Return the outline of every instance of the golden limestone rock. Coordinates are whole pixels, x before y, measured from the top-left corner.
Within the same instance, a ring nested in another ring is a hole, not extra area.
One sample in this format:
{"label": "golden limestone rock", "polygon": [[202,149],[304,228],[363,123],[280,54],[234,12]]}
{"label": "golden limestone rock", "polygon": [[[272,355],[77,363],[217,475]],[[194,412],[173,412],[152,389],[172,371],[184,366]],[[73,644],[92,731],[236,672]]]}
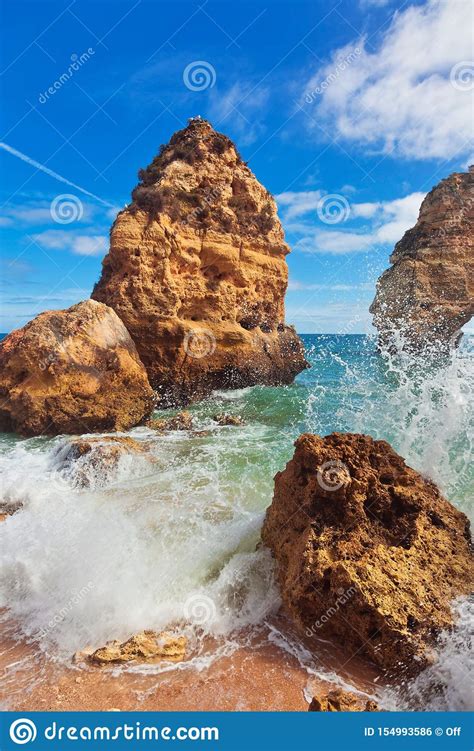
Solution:
{"label": "golden limestone rock", "polygon": [[140,360],[135,346],[122,321],[110,307],[92,300],[87,300],[65,310],[44,312],[22,328],[11,333],[0,343],[0,430],[17,432],[29,436],[41,434],[78,434],[119,430],[125,430],[139,423],[153,409],[154,397],[143,365]]}
{"label": "golden limestone rock", "polygon": [[326,712],[364,711],[373,712],[379,711],[377,703],[372,700],[363,700],[358,696],[350,692],[339,689],[334,689],[325,694],[314,695],[307,711]]}
{"label": "golden limestone rock", "polygon": [[273,501],[267,511],[262,533],[263,540],[275,556],[282,599],[289,614],[309,639],[330,639],[341,644],[349,654],[364,654],[377,664],[393,671],[417,671],[430,661],[430,648],[439,632],[453,625],[451,605],[454,598],[469,593],[472,583],[472,564],[468,518],[443,498],[436,486],[409,467],[387,442],[373,439],[368,435],[335,433],[325,437],[303,433],[297,441],[294,455],[284,470],[276,475]]}
{"label": "golden limestone rock", "polygon": [[471,318],[474,312],[474,166],[466,173],[454,173],[434,187],[422,203],[416,225],[407,231],[397,244],[390,258],[392,265],[378,280],[376,296],[370,308],[383,346],[388,345],[393,349],[400,345],[412,350],[436,349],[449,349],[458,343],[461,329]]}
{"label": "golden limestone rock", "polygon": [[157,633],[151,630],[145,630],[134,635],[124,642],[116,641],[111,642],[89,654],[85,654],[86,659],[91,663],[103,665],[135,661],[142,662],[154,662],[163,660],[178,661],[184,659],[186,650],[186,636],[176,636],[168,632]]}
{"label": "golden limestone rock", "polygon": [[152,385],[160,393],[160,406],[185,404],[205,396],[214,388],[236,388],[256,384],[287,384],[306,366],[302,344],[293,328],[284,324],[284,303],[288,274],[285,258],[289,251],[272,196],[259,182],[240,157],[232,141],[214,130],[207,121],[193,117],[185,129],[177,132],[146,169],[139,171],[140,182],[132,194],[132,202],[118,214],[111,231],[109,252],[103,262],[102,275],[91,297],[111,306],[122,319],[134,340]]}

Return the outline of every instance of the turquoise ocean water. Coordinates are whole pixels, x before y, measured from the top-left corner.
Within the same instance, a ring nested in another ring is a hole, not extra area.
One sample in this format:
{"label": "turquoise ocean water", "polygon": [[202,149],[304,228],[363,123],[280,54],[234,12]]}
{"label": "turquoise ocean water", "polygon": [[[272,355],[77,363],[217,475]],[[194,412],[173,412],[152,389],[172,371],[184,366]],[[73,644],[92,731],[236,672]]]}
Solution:
{"label": "turquoise ocean water", "polygon": [[[389,441],[411,466],[436,481],[449,500],[469,514],[474,482],[472,463],[472,394],[474,379],[474,339],[465,336],[461,348],[441,367],[378,354],[374,338],[361,335],[303,335],[310,367],[289,387],[256,387],[213,394],[211,398],[191,407],[196,430],[159,434],[141,426],[128,432],[147,448],[142,457],[124,457],[114,470],[102,475],[85,456],[80,466],[66,466],[63,460],[67,437],[23,439],[9,435],[0,435],[0,465],[3,508],[20,508],[0,529],[0,606],[7,606],[21,633],[56,658],[66,658],[86,644],[101,645],[108,639],[125,637],[144,628],[161,629],[186,620],[189,638],[199,640],[203,634],[219,639],[221,654],[232,648],[239,628],[258,628],[280,605],[270,555],[262,548],[256,549],[265,510],[272,498],[273,476],[291,458],[294,440],[305,430],[325,435],[333,431],[363,432]],[[454,664],[464,660],[464,635],[453,652],[446,656],[448,667],[441,662],[450,682]],[[246,423],[242,426],[218,426],[211,416],[224,412],[240,415]],[[452,687],[444,705],[460,708],[462,701]]]}

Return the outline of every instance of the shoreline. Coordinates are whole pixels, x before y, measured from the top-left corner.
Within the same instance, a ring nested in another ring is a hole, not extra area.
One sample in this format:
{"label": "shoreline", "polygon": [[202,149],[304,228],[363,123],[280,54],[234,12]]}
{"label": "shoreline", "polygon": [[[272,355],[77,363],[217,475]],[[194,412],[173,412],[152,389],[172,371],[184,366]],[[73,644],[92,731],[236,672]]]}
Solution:
{"label": "shoreline", "polygon": [[[344,686],[372,698],[377,687],[374,681],[381,672],[375,667],[354,657],[346,662],[336,646],[322,644],[321,655],[314,659],[315,667],[320,661],[320,670],[328,672],[327,680],[310,674],[318,668],[305,668],[296,657],[270,640],[271,629],[262,630],[259,634],[241,635],[242,643],[230,654],[215,658],[208,666],[196,667],[182,663],[170,667],[169,672],[158,672],[156,665],[138,663],[117,667],[95,667],[85,664],[61,663],[47,657],[34,645],[16,639],[11,624],[4,624],[0,638],[0,706],[11,711],[128,711],[137,710],[160,711],[307,711],[312,694]],[[277,617],[273,626],[285,638],[290,635],[282,629],[286,626],[284,617]],[[330,681],[331,673],[340,679]]]}

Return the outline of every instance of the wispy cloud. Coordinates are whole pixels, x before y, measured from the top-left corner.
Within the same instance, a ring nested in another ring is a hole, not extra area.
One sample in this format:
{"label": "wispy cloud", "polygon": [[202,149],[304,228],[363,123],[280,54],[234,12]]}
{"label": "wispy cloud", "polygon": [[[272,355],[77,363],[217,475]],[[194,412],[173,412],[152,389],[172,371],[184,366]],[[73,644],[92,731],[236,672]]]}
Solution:
{"label": "wispy cloud", "polygon": [[474,72],[472,49],[472,5],[461,0],[428,0],[424,5],[411,5],[395,14],[376,51],[372,52],[364,38],[334,51],[329,63],[316,71],[309,79],[305,91],[316,90],[321,81],[327,81],[336,63],[356,44],[361,51],[357,59],[326,86],[312,104],[306,105],[311,116],[310,127],[319,135],[318,125],[327,126],[332,138],[339,138],[389,154],[406,158],[431,159],[450,159],[472,150],[472,83]]}
{"label": "wispy cloud", "polygon": [[286,230],[297,236],[292,248],[305,253],[325,253],[338,255],[357,252],[368,252],[380,246],[392,246],[403,236],[404,232],[416,223],[420,206],[425,194],[418,191],[395,200],[351,204],[344,196],[338,196],[348,207],[347,215],[341,215],[341,220],[335,223],[325,223],[318,214],[318,209],[327,196],[319,190],[311,192],[287,192],[275,197],[283,210],[283,220]]}
{"label": "wispy cloud", "polygon": [[59,230],[47,230],[47,231],[33,235],[33,240],[46,249],[59,250],[68,250],[75,254],[85,256],[101,256],[107,251],[108,243],[108,238],[106,235],[94,234],[87,235],[81,234],[75,231]]}

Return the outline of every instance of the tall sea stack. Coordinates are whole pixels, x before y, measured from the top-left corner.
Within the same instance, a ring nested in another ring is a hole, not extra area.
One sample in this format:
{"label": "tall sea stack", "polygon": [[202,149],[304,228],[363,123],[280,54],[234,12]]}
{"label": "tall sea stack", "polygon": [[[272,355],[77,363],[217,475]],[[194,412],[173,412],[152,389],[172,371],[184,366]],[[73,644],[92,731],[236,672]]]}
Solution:
{"label": "tall sea stack", "polygon": [[102,275],[91,297],[112,307],[124,322],[136,345],[153,387],[159,392],[162,406],[187,403],[205,396],[215,388],[237,388],[257,384],[277,385],[291,383],[295,376],[307,366],[302,345],[293,327],[284,324],[284,303],[288,274],[285,257],[289,252],[273,199],[242,160],[230,139],[214,130],[208,121],[193,117],[186,128],[175,133],[147,168],[139,172],[139,183],[132,194],[132,201],[117,217],[111,230],[110,249],[104,260]]}
{"label": "tall sea stack", "polygon": [[396,345],[397,337],[401,337],[400,342],[409,349],[423,351],[427,346],[439,350],[448,349],[459,342],[462,327],[471,319],[474,312],[474,166],[466,173],[455,173],[440,182],[423,200],[416,225],[407,231],[397,244],[390,258],[392,265],[378,280],[376,296],[370,308],[383,345]]}

